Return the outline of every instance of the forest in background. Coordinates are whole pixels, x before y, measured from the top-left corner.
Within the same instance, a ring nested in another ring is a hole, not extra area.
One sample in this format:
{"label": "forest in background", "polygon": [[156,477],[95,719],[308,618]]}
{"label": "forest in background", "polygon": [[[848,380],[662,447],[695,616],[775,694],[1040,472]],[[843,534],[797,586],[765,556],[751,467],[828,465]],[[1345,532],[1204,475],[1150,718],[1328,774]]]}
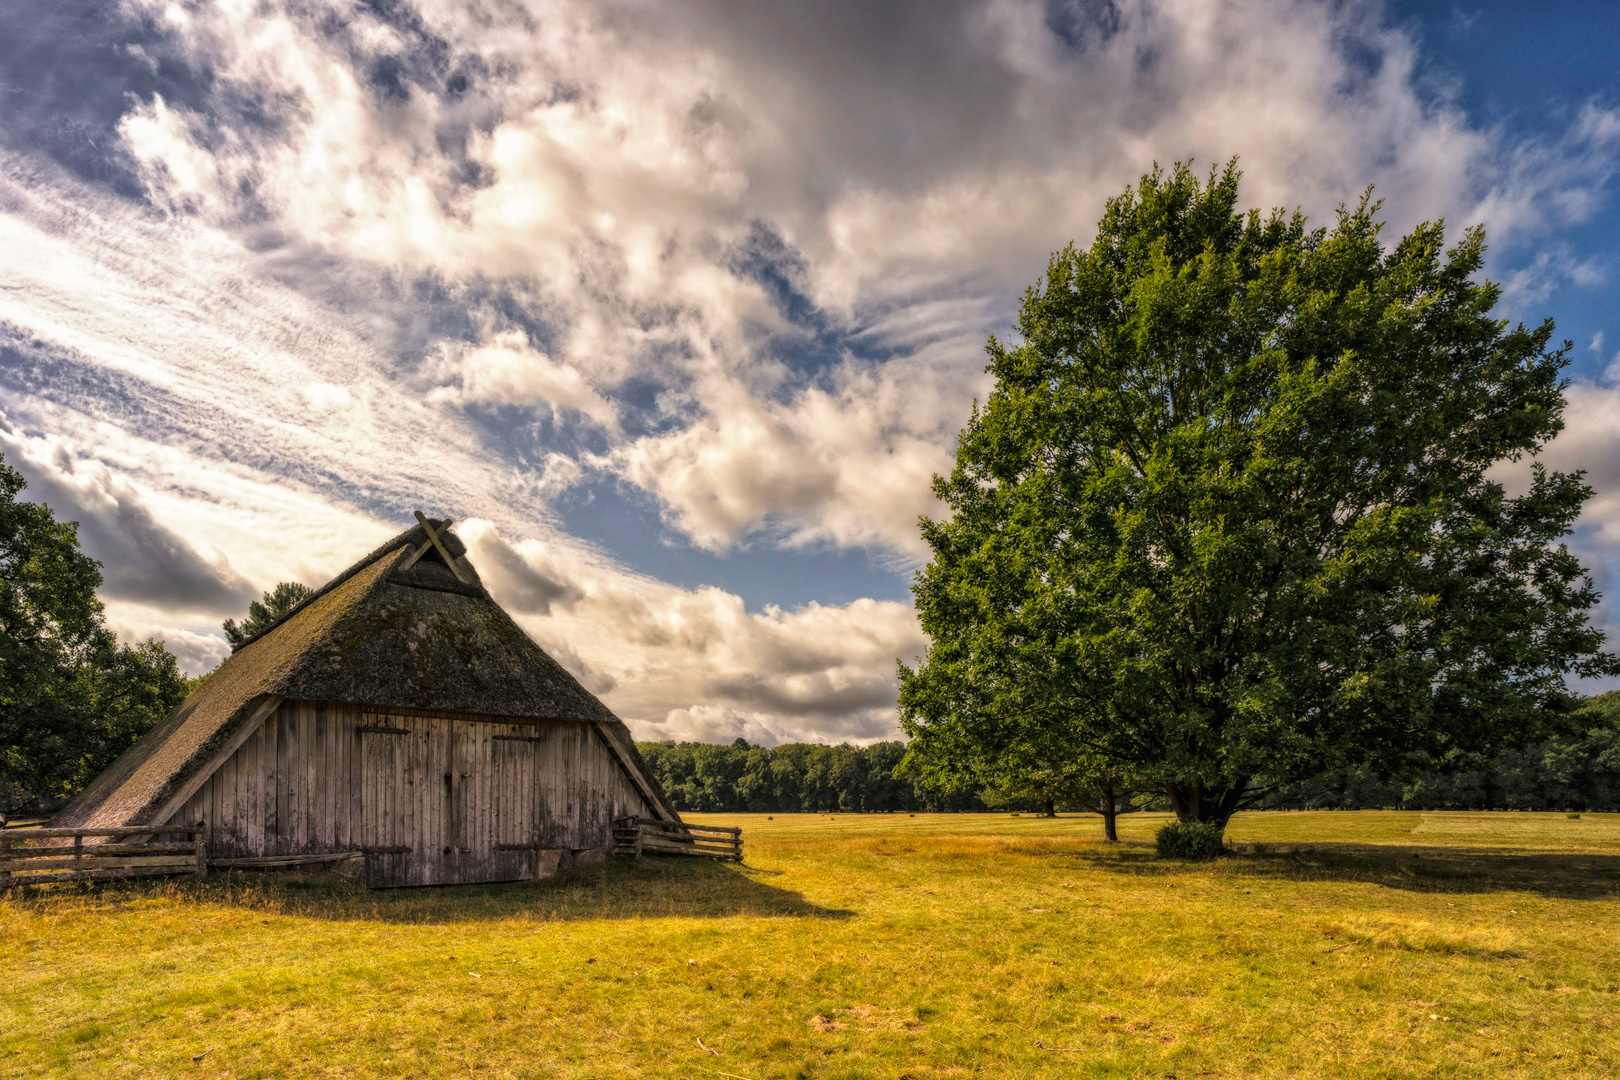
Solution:
{"label": "forest in background", "polygon": [[[983,787],[931,792],[912,777],[894,775],[905,753],[905,743],[891,740],[860,747],[850,745],[786,744],[772,748],[751,745],[740,739],[728,744],[677,742],[638,743],[639,750],[677,810],[704,812],[885,812],[1014,810],[1040,811],[1044,801],[1026,797],[1009,799]],[[1274,794],[1265,808],[1460,810],[1620,810],[1620,690],[1589,698],[1577,712],[1574,732],[1482,760],[1458,759],[1425,769],[1416,761],[1410,777],[1381,780],[1372,775],[1332,773]],[[1058,811],[1074,811],[1086,808],[1057,800]],[[1140,807],[1157,806],[1150,796],[1137,802]]]}

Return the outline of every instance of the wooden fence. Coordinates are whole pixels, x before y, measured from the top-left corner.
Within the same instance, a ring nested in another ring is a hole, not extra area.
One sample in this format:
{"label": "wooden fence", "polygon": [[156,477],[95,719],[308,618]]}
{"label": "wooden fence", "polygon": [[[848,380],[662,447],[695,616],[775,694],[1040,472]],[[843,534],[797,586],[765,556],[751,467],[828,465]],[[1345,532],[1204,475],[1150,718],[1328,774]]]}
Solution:
{"label": "wooden fence", "polygon": [[[21,828],[0,831],[0,889],[40,883],[181,874],[206,875],[208,862],[202,821],[193,826],[157,826],[87,829]],[[185,842],[157,842],[167,837],[185,837]]]}
{"label": "wooden fence", "polygon": [[613,826],[613,845],[615,854],[639,858],[644,854],[699,856],[737,862],[743,861],[741,829],[670,822],[641,817],[616,820]]}

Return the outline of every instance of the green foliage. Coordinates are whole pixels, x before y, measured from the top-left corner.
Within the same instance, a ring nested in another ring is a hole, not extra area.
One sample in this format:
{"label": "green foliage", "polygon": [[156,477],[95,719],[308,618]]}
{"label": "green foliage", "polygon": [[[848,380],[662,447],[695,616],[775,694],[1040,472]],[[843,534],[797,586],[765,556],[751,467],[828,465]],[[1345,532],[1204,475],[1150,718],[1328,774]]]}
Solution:
{"label": "green foliage", "polygon": [[1447,251],[1442,224],[1424,224],[1386,250],[1370,201],[1340,212],[1334,229],[1308,229],[1302,215],[1237,213],[1238,175],[1231,165],[1202,182],[1184,167],[1153,173],[1109,204],[1091,248],[1062,250],[1021,307],[1017,344],[988,343],[995,389],[961,434],[954,471],[934,483],[951,516],[921,525],[934,555],[913,586],[930,649],[915,671],[902,665],[900,706],[914,761],[972,772],[1000,760],[1100,761],[1167,797],[1182,820],[1220,823],[1273,790],[1337,768],[1387,775],[1426,759],[1526,744],[1571,703],[1564,678],[1620,672],[1586,615],[1598,597],[1578,560],[1561,543],[1591,492],[1579,477],[1532,467],[1528,492],[1514,499],[1486,474],[1496,464],[1533,455],[1562,427],[1564,348],[1550,351],[1551,322],[1530,330],[1492,318],[1500,288],[1478,281],[1485,240],[1476,228]]}
{"label": "green foliage", "polygon": [[120,646],[105,625],[95,590],[101,583],[100,564],[79,551],[75,522],[58,522],[46,506],[17,500],[27,483],[0,459],[0,781],[7,785],[12,804],[69,797],[184,698],[189,685],[163,644],[152,639],[134,646]]}
{"label": "green foliage", "polygon": [[303,601],[313,595],[314,590],[299,582],[281,582],[272,589],[263,593],[262,600],[250,602],[248,615],[240,625],[231,619],[224,620],[223,629],[227,639],[233,648],[238,647],[274,623]]}
{"label": "green foliage", "polygon": [[975,789],[943,791],[927,789],[910,778],[896,778],[895,771],[905,752],[899,742],[880,742],[863,748],[848,745],[788,744],[772,748],[756,747],[740,739],[729,745],[663,742],[638,744],[638,749],[675,807],[683,811],[753,811],[870,812],[984,809]]}
{"label": "green foliage", "polygon": [[1415,760],[1405,780],[1384,780],[1364,774],[1330,773],[1278,792],[1265,805],[1347,809],[1390,808],[1437,810],[1492,809],[1517,810],[1620,810],[1620,692],[1611,692],[1588,699],[1571,715],[1577,729],[1521,747],[1502,750],[1495,755],[1458,755],[1446,761]]}
{"label": "green foliage", "polygon": [[1216,858],[1225,853],[1223,839],[1224,825],[1215,823],[1175,821],[1162,827],[1155,833],[1155,849],[1161,857],[1186,860],[1207,860]]}

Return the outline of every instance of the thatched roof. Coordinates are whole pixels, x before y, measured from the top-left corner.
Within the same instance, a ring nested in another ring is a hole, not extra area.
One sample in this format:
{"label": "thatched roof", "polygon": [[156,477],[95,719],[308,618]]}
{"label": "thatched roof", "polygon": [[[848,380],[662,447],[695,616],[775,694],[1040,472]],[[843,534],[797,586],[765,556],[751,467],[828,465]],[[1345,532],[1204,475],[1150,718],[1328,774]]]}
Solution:
{"label": "thatched roof", "polygon": [[432,544],[423,524],[405,531],[358,561],[280,619],[238,647],[174,712],[127,751],[55,817],[60,827],[109,827],[160,823],[188,797],[282,698],[469,713],[525,719],[570,719],[593,723],[660,816],[679,820],[636,750],[626,725],[531,639],[486,592],[461,543],[440,520],[424,519],[443,547]]}

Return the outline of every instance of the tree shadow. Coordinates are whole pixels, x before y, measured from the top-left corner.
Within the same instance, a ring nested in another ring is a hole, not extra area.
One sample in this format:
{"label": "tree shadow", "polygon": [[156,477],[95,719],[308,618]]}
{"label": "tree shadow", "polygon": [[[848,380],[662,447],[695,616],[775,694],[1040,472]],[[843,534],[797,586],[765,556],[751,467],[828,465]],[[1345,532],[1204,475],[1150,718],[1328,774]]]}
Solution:
{"label": "tree shadow", "polygon": [[555,878],[540,881],[376,889],[339,875],[235,870],[211,873],[208,878],[158,878],[35,887],[11,894],[32,907],[90,903],[116,907],[164,896],[270,913],[336,921],[367,921],[406,924],[447,924],[486,921],[575,922],[617,919],[767,917],[848,919],[857,912],[817,906],[801,894],[763,882],[763,872],[704,859],[678,858],[634,863],[622,859],[573,869]]}
{"label": "tree shadow", "polygon": [[1196,873],[1213,873],[1256,879],[1366,883],[1414,892],[1473,894],[1500,892],[1529,892],[1562,899],[1597,899],[1620,895],[1620,856],[1590,853],[1542,852],[1481,848],[1315,842],[1278,844],[1241,844],[1233,854],[1210,863],[1191,863],[1159,858],[1148,845],[1123,845],[1114,849],[1077,852],[1073,856],[1102,871],[1146,877],[1173,877]]}

